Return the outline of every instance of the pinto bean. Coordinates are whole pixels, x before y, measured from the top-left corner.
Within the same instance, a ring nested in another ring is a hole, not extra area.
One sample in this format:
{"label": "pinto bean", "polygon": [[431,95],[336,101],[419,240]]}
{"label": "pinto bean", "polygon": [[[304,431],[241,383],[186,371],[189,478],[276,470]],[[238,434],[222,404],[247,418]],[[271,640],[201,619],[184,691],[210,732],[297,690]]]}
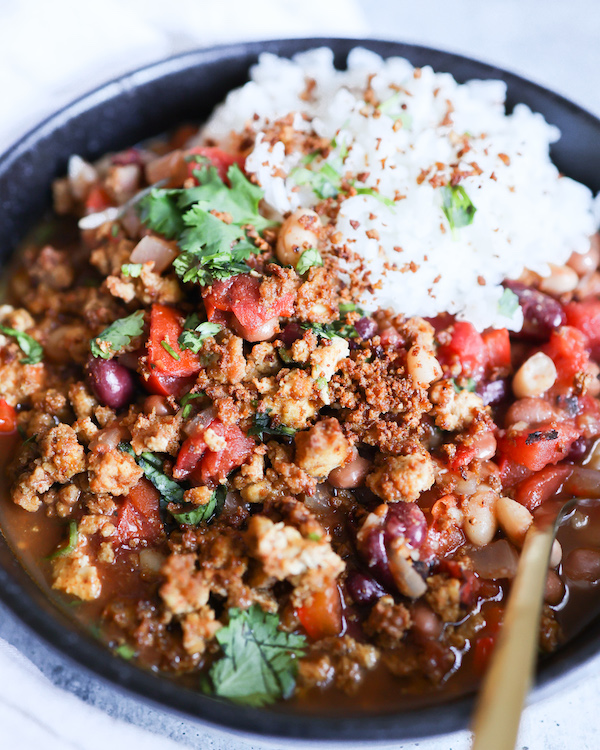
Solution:
{"label": "pinto bean", "polygon": [[416,603],[411,611],[411,618],[413,622],[413,628],[416,633],[422,637],[427,638],[438,638],[442,632],[443,624],[438,616],[432,611],[430,607],[422,603]]}
{"label": "pinto bean", "polygon": [[600,579],[600,550],[581,548],[571,551],[567,556],[564,563],[564,572],[567,577],[574,581],[593,583],[597,583]]}
{"label": "pinto bean", "polygon": [[518,422],[523,422],[529,425],[539,424],[551,420],[556,416],[553,407],[547,402],[540,398],[523,398],[514,402],[507,412],[505,419],[505,424],[507,427]]}
{"label": "pinto bean", "polygon": [[340,489],[352,489],[362,485],[371,465],[370,461],[356,454],[348,463],[331,471],[328,477],[329,483],[334,487]]}
{"label": "pinto bean", "polygon": [[276,247],[276,254],[279,261],[286,265],[296,266],[303,252],[309,248],[317,246],[319,236],[318,231],[321,225],[318,214],[310,209],[298,209],[283,221],[279,234]]}
{"label": "pinto bean", "polygon": [[153,412],[158,416],[165,416],[172,413],[172,411],[165,397],[157,395],[151,395],[146,398],[143,405],[144,411],[147,415]]}
{"label": "pinto bean", "polygon": [[585,253],[573,252],[566,264],[571,268],[580,276],[584,277],[587,273],[595,271],[600,263],[600,243],[598,233],[590,239],[590,249]]}
{"label": "pinto bean", "polygon": [[524,321],[521,331],[513,335],[517,338],[536,341],[548,340],[552,332],[555,328],[566,324],[566,316],[560,303],[552,297],[522,283],[510,281],[505,284],[517,295],[523,311]]}
{"label": "pinto bean", "polygon": [[579,282],[579,278],[575,270],[569,266],[561,266],[550,264],[549,265],[551,271],[550,276],[542,278],[540,285],[540,290],[557,297],[563,294],[573,291],[577,286]]}
{"label": "pinto bean", "polygon": [[545,602],[551,605],[558,605],[562,600],[565,593],[565,588],[563,583],[558,575],[555,571],[551,570],[547,573],[544,598]]}
{"label": "pinto bean", "polygon": [[249,342],[269,341],[279,332],[279,321],[277,316],[257,327],[251,328],[242,324],[236,319],[234,319],[233,325],[237,333],[245,340]]}

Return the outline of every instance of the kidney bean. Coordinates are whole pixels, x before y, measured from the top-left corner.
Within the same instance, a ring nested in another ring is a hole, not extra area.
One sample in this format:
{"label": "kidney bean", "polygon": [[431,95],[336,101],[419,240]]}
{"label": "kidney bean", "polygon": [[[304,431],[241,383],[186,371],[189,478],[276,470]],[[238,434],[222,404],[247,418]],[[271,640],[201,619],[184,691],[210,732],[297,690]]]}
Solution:
{"label": "kidney bean", "polygon": [[585,456],[588,451],[589,447],[589,441],[585,437],[581,436],[572,445],[569,453],[566,458],[567,461],[574,462],[578,462]]}
{"label": "kidney bean", "polygon": [[375,321],[371,318],[367,317],[363,317],[356,322],[354,326],[361,339],[372,339],[378,332],[378,327]]}
{"label": "kidney bean", "polygon": [[287,324],[280,333],[278,337],[282,342],[285,348],[289,348],[294,342],[302,337],[303,331],[301,327],[298,323],[293,322]]}
{"label": "kidney bean", "polygon": [[570,552],[566,558],[563,567],[564,572],[567,577],[572,580],[593,583],[597,583],[600,579],[600,550],[580,548]]}
{"label": "kidney bean", "polygon": [[99,358],[90,358],[87,365],[86,374],[91,389],[102,405],[115,409],[121,409],[130,403],[134,395],[135,389],[134,379],[130,371],[114,359],[106,360]]}
{"label": "kidney bean", "polygon": [[415,503],[411,503],[399,502],[388,505],[388,512],[385,523],[385,541],[387,546],[395,539],[399,537],[404,537],[409,545],[415,549],[421,546],[425,538],[427,530],[427,524],[425,516],[419,506]]}
{"label": "kidney bean", "polygon": [[517,281],[506,281],[505,286],[513,291],[518,297],[524,316],[524,322],[521,331],[511,334],[516,338],[535,341],[547,340],[555,328],[566,324],[566,316],[561,304],[550,296]]}
{"label": "kidney bean", "polygon": [[350,595],[356,604],[369,604],[373,603],[386,593],[382,586],[371,576],[365,574],[353,569],[348,575],[346,581],[346,587]]}
{"label": "kidney bean", "polygon": [[153,412],[158,416],[165,416],[173,412],[164,396],[155,395],[151,395],[144,400],[143,407],[145,413],[149,414]]}
{"label": "kidney bean", "polygon": [[438,638],[442,631],[443,626],[439,617],[432,611],[430,607],[422,603],[416,603],[411,610],[411,616],[413,623],[413,628],[414,632],[423,638]]}

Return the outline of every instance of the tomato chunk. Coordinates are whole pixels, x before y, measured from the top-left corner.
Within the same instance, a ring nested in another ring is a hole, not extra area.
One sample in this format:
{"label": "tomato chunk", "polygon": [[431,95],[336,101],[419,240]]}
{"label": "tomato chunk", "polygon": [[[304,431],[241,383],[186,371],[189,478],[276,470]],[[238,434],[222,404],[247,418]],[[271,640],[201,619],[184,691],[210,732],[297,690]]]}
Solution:
{"label": "tomato chunk", "polygon": [[100,212],[111,206],[111,200],[107,193],[103,188],[96,186],[91,189],[85,202],[85,209],[88,214]]}
{"label": "tomato chunk", "polygon": [[179,313],[173,308],[164,305],[154,304],[151,311],[150,332],[148,343],[148,362],[151,370],[156,373],[160,373],[180,378],[192,375],[199,372],[201,368],[200,357],[189,350],[183,350],[179,347],[178,338],[183,330],[182,319]]}
{"label": "tomato chunk", "polygon": [[551,334],[550,341],[541,350],[554,361],[557,372],[557,383],[564,385],[572,385],[573,377],[589,365],[589,355],[587,349],[587,340],[586,335],[576,328],[569,326],[562,326]]}
{"label": "tomato chunk", "polygon": [[463,321],[458,321],[448,330],[451,336],[450,341],[440,345],[437,351],[438,358],[442,365],[452,366],[457,363],[461,365],[462,373],[465,377],[480,377],[485,367],[487,350],[484,340],[471,323]]}
{"label": "tomato chunk", "polygon": [[[243,156],[230,154],[217,147],[195,147],[185,152],[189,155],[197,155],[202,156],[209,160],[213,166],[217,169],[219,176],[223,181],[227,181],[227,173],[230,166],[237,164],[243,169],[245,161]],[[202,164],[191,160],[188,165],[188,171],[189,177],[194,177],[193,172],[202,167]]]}
{"label": "tomato chunk", "polygon": [[196,379],[196,376],[186,377],[178,377],[167,375],[163,373],[150,371],[149,376],[142,381],[146,390],[153,394],[165,396],[173,396],[179,398],[190,390]]}
{"label": "tomato chunk", "polygon": [[159,504],[160,494],[152,484],[143,477],[130,491],[124,499],[118,513],[118,519],[116,537],[122,545],[135,538],[144,540],[150,543],[155,543],[163,537],[163,525],[160,517]]}
{"label": "tomato chunk", "polygon": [[[212,421],[201,432],[186,439],[179,452],[173,474],[178,479],[189,477],[193,481],[203,484],[221,483],[231,471],[244,463],[251,454],[255,444],[254,440],[246,436],[242,430],[236,425],[226,425],[217,419]],[[225,444],[222,449],[215,451],[209,449],[204,438],[204,430],[209,428],[219,438],[224,440]]]}
{"label": "tomato chunk", "polygon": [[313,593],[308,601],[297,609],[297,615],[303,627],[311,639],[316,640],[341,634],[343,625],[342,608],[339,588],[333,583]]}
{"label": "tomato chunk", "polygon": [[282,295],[270,307],[265,307],[261,301],[259,280],[246,274],[241,274],[222,281],[217,281],[203,290],[203,296],[208,319],[214,322],[223,322],[223,313],[231,312],[242,326],[247,329],[256,329],[276,317],[288,317],[293,314],[293,294]]}
{"label": "tomato chunk", "polygon": [[564,308],[568,325],[577,329],[583,333],[593,351],[595,358],[600,354],[600,300],[594,299],[578,302],[571,302],[565,305]]}
{"label": "tomato chunk", "polygon": [[515,500],[525,506],[528,510],[532,511],[548,499],[556,494],[572,471],[572,466],[566,466],[548,466],[532,476],[521,481],[517,486],[515,492]]}
{"label": "tomato chunk", "polygon": [[516,433],[502,431],[498,438],[498,449],[499,453],[517,463],[533,471],[538,471],[550,464],[555,464],[567,456],[572,445],[581,433],[572,423],[550,421],[524,430]]}
{"label": "tomato chunk", "polygon": [[0,399],[0,433],[11,433],[16,431],[17,427],[17,415],[16,410],[3,399]]}
{"label": "tomato chunk", "polygon": [[486,363],[486,369],[491,372],[499,370],[509,370],[511,363],[511,350],[509,332],[505,327],[500,329],[489,329],[482,334],[482,338],[485,347]]}

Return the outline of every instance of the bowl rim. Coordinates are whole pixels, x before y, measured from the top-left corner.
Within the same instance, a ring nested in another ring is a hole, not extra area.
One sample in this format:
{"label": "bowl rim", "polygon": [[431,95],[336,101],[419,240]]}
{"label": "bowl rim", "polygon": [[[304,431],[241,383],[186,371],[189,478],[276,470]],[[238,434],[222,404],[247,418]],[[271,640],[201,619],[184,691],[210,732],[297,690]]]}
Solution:
{"label": "bowl rim", "polygon": [[[322,716],[286,711],[284,706],[273,710],[234,705],[175,684],[167,678],[148,672],[113,655],[90,636],[88,632],[48,600],[38,585],[17,560],[0,528],[0,549],[8,563],[0,566],[0,599],[22,623],[70,663],[97,679],[161,710],[174,712],[189,720],[247,736],[340,742],[406,740],[437,736],[467,728],[474,701],[472,694],[438,702],[426,707],[382,714],[374,712],[358,716]],[[344,58],[353,47],[364,47],[385,56],[424,57],[436,71],[446,71],[448,67],[475,66],[483,77],[499,79],[527,91],[528,96],[536,94],[578,118],[583,118],[600,134],[600,118],[561,95],[504,68],[462,55],[427,46],[383,39],[331,37],[315,37],[231,43],[188,51],[138,67],[94,88],[46,117],[8,147],[0,157],[0,179],[25,154],[41,141],[54,135],[70,121],[96,106],[102,106],[133,88],[151,84],[167,76],[226,59],[254,59],[263,51],[288,57],[299,52],[320,47],[340,48]],[[576,647],[569,643],[539,669],[529,702],[541,700],[577,678],[583,665],[600,651],[600,622],[592,621],[576,639]]]}

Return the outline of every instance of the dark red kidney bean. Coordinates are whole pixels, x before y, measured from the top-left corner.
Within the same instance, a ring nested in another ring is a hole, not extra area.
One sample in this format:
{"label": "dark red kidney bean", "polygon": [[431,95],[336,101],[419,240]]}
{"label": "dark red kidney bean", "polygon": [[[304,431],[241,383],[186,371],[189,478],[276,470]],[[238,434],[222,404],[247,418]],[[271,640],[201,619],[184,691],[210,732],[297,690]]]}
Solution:
{"label": "dark red kidney bean", "polygon": [[563,571],[568,578],[574,581],[583,581],[593,583],[600,581],[600,550],[580,548],[572,551],[568,554],[563,564]]}
{"label": "dark red kidney bean", "polygon": [[510,388],[508,379],[499,379],[494,381],[482,382],[477,385],[476,392],[482,398],[484,405],[492,405],[500,402],[510,394]]}
{"label": "dark red kidney bean", "polygon": [[550,570],[547,575],[544,598],[545,602],[554,606],[561,602],[565,593],[565,588],[563,583],[558,575],[554,570]]}
{"label": "dark red kidney bean", "polygon": [[413,629],[421,638],[438,638],[442,631],[443,627],[442,623],[439,617],[433,612],[429,606],[418,602],[411,610],[411,618],[413,622]]}
{"label": "dark red kidney bean", "polygon": [[377,324],[372,318],[364,317],[355,322],[354,326],[360,338],[365,340],[373,338],[379,331]]}
{"label": "dark red kidney bean", "polygon": [[302,337],[303,331],[301,327],[298,323],[293,322],[286,325],[278,336],[286,348],[289,348],[294,342]]}
{"label": "dark red kidney bean", "polygon": [[367,575],[356,570],[352,570],[348,575],[346,579],[346,587],[350,595],[356,604],[364,605],[373,603],[386,593],[382,586],[371,576]]}
{"label": "dark red kidney bean", "polygon": [[390,570],[387,550],[385,544],[384,531],[383,527],[375,527],[368,532],[362,539],[358,547],[360,553],[369,570],[373,575],[383,586],[389,590],[396,590],[395,582]]}
{"label": "dark red kidney bean", "polygon": [[588,452],[589,446],[587,439],[581,435],[571,446],[569,453],[566,458],[567,461],[577,462],[581,460],[586,454]]}
{"label": "dark red kidney bean", "polygon": [[523,311],[524,321],[521,331],[510,334],[516,338],[537,341],[547,340],[555,328],[567,324],[566,315],[560,303],[548,295],[517,281],[506,281],[505,286],[513,291],[519,299],[519,303]]}
{"label": "dark red kidney bean", "polygon": [[115,409],[121,409],[130,403],[135,393],[135,385],[133,376],[130,370],[118,363],[115,359],[107,360],[92,357],[88,362],[86,370],[87,378],[91,389],[102,405]]}
{"label": "dark red kidney bean", "polygon": [[410,546],[416,549],[422,545],[427,531],[427,522],[424,513],[416,503],[399,502],[388,505],[388,512],[385,521],[385,543],[388,545],[397,538],[403,537]]}

